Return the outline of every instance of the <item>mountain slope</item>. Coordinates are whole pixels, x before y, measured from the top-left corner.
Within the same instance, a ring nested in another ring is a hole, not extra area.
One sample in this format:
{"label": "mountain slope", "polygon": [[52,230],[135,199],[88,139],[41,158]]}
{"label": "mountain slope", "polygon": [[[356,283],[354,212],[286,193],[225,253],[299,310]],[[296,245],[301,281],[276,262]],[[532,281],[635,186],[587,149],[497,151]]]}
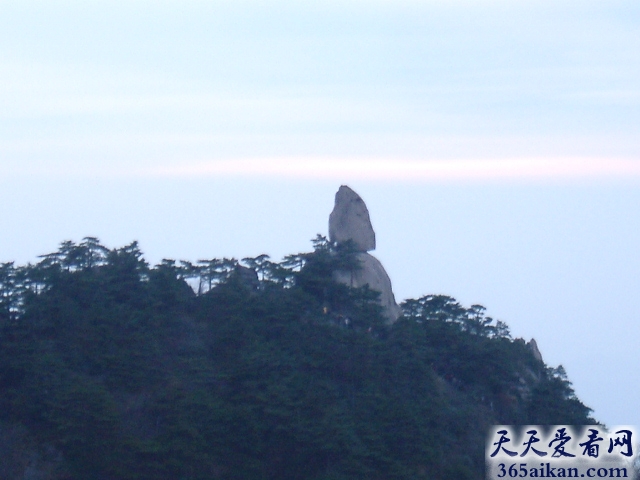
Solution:
{"label": "mountain slope", "polygon": [[59,251],[45,256],[39,264],[20,267],[5,263],[0,270],[0,479],[27,478],[58,479],[377,479],[483,479],[485,434],[491,424],[591,424],[590,410],[577,399],[561,367],[553,370],[537,360],[523,341],[511,339],[505,324],[487,318],[481,306],[463,307],[450,297],[428,296],[403,303],[404,317],[387,326],[373,290],[349,288],[333,281],[333,271],[353,263],[353,251],[339,249],[319,236],[311,253],[292,255],[275,264],[266,256],[244,259],[211,259],[194,264],[169,260],[150,268],[135,243],[119,249],[108,249],[92,238],[62,244]]}

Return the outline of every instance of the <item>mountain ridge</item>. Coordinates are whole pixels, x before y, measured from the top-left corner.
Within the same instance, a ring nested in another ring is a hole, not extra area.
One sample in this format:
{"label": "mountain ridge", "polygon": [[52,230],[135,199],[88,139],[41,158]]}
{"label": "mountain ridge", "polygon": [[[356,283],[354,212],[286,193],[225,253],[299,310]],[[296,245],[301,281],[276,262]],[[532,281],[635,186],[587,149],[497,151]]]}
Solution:
{"label": "mountain ridge", "polygon": [[151,268],[136,243],[111,250],[90,236],[78,244],[65,241],[57,252],[43,256],[38,264],[22,266],[6,263],[0,267],[0,447],[0,477],[58,479],[290,478],[295,479],[383,478],[479,479],[484,477],[484,441],[491,424],[595,424],[587,407],[576,397],[563,369],[547,367],[523,341],[511,339],[507,325],[486,316],[483,306],[463,307],[451,297],[433,294],[402,302],[403,315],[390,326],[382,313],[377,293],[366,287],[354,289],[335,281],[333,271],[354,267],[354,251],[318,235],[312,252],[290,255],[275,263],[266,255],[242,259],[212,259],[195,262],[166,260]]}

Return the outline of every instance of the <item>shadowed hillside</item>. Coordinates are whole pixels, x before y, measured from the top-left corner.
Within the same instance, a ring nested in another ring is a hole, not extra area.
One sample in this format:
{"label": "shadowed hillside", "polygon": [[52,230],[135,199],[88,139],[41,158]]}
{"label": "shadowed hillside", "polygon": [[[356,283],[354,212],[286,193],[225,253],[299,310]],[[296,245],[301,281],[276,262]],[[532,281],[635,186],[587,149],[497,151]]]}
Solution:
{"label": "shadowed hillside", "polygon": [[288,256],[278,264],[265,255],[254,258],[201,260],[196,263],[168,260],[150,268],[135,242],[120,249],[107,249],[95,238],[63,243],[57,252],[43,256],[37,265],[18,266],[11,263],[0,265],[0,479],[8,479],[294,479],[481,479],[484,475],[484,440],[489,424],[591,424],[590,411],[576,397],[562,368],[551,368],[538,361],[524,341],[511,339],[507,326],[486,316],[482,306],[463,307],[450,297],[430,295],[402,303],[404,315],[388,326],[373,290],[348,287],[333,280],[335,270],[358,267],[350,244],[337,247],[318,235],[313,252]]}

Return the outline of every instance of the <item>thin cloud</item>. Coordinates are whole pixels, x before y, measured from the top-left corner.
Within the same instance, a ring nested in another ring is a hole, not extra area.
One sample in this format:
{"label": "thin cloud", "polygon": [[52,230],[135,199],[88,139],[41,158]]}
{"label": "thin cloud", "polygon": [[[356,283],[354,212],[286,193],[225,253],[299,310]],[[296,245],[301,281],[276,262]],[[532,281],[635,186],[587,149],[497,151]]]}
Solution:
{"label": "thin cloud", "polygon": [[640,180],[640,160],[599,158],[531,158],[420,160],[413,159],[286,157],[182,162],[159,163],[151,161],[145,165],[127,165],[121,162],[108,165],[96,163],[35,162],[29,165],[5,164],[0,169],[0,178],[18,177],[81,178],[147,179],[152,178],[177,179],[230,178],[250,178],[347,181],[357,180],[387,182],[432,183],[469,182],[552,181],[579,181]]}
{"label": "thin cloud", "polygon": [[439,160],[347,159],[258,159],[215,161],[159,167],[138,174],[162,177],[219,177],[223,176],[246,177],[263,177],[336,180],[351,179],[386,181],[484,181],[521,179],[562,180],[583,179],[640,178],[640,160],[567,158],[553,159]]}

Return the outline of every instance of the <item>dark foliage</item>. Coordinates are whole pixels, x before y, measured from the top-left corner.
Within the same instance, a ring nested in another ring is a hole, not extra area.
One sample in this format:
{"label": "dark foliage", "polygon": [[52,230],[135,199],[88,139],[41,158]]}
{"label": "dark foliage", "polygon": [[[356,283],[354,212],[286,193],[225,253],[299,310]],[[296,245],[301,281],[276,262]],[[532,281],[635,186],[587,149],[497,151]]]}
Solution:
{"label": "dark foliage", "polygon": [[485,316],[482,306],[462,307],[452,297],[428,296],[403,303],[405,315],[391,326],[385,325],[375,291],[348,288],[333,281],[333,270],[358,267],[349,245],[339,249],[319,235],[312,253],[292,255],[277,264],[264,255],[255,258],[202,260],[196,263],[167,260],[152,268],[144,261],[136,243],[111,251],[91,237],[78,244],[64,241],[58,252],[43,256],[40,263],[17,268],[12,262],[0,265],[0,431],[1,479],[25,478],[27,468],[40,479],[150,480],[211,479],[483,479],[485,432],[491,424],[591,424],[590,410],[577,399],[561,367],[552,370],[536,360],[523,342],[511,339],[506,325]]}

